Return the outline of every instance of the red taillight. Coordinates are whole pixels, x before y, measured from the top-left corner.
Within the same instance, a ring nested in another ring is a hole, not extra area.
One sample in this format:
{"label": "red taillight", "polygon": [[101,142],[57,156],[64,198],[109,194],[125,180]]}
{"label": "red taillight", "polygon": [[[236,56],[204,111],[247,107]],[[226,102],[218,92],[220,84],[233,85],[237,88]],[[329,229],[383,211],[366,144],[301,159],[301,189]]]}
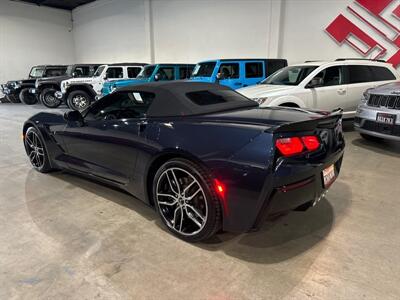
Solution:
{"label": "red taillight", "polygon": [[276,146],[279,150],[284,156],[290,156],[301,153],[302,152],[304,148],[303,144],[300,139],[301,138],[295,137],[291,137],[287,138],[281,138],[276,141]]}
{"label": "red taillight", "polygon": [[320,143],[317,137],[315,136],[305,136],[301,138],[304,144],[307,149],[307,150],[311,151],[315,151],[316,150],[320,147]]}
{"label": "red taillight", "polygon": [[281,138],[276,140],[276,146],[282,155],[287,156],[287,157],[302,153],[305,147],[307,151],[313,151],[317,150],[320,146],[320,142],[316,136],[304,136],[302,137],[295,137]]}

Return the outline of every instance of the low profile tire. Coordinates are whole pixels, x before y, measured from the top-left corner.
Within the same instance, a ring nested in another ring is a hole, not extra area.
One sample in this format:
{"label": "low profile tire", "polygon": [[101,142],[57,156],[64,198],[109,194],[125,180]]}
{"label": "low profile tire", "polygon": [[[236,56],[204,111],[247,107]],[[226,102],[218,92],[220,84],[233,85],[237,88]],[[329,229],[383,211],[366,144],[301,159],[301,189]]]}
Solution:
{"label": "low profile tire", "polygon": [[22,103],[26,104],[27,105],[32,105],[37,103],[38,101],[36,95],[32,94],[29,92],[29,88],[25,88],[20,91],[19,97]]}
{"label": "low profile tire", "polygon": [[67,100],[67,105],[68,105],[70,109],[74,110],[81,111],[85,110],[91,103],[91,98],[87,93],[83,91],[77,90],[78,91],[73,91],[68,95]]}
{"label": "low profile tire", "polygon": [[55,94],[56,90],[52,88],[45,88],[40,94],[40,98],[43,105],[49,108],[56,108],[60,106],[62,102],[62,100],[55,97]]}
{"label": "low profile tire", "polygon": [[153,185],[153,200],[162,221],[173,234],[182,239],[189,242],[196,242],[208,239],[214,235],[219,230],[221,226],[222,217],[221,206],[210,177],[201,167],[185,159],[171,159],[159,168],[154,178]]}
{"label": "low profile tire", "polygon": [[46,173],[52,171],[50,163],[44,143],[37,129],[31,126],[26,132],[24,137],[24,141],[25,149],[32,166],[38,171],[42,173]]}
{"label": "low profile tire", "polygon": [[11,103],[19,103],[21,102],[19,98],[14,95],[6,95],[6,99]]}
{"label": "low profile tire", "polygon": [[383,138],[378,137],[365,134],[361,133],[360,132],[360,136],[366,140],[373,142],[379,142],[383,141]]}

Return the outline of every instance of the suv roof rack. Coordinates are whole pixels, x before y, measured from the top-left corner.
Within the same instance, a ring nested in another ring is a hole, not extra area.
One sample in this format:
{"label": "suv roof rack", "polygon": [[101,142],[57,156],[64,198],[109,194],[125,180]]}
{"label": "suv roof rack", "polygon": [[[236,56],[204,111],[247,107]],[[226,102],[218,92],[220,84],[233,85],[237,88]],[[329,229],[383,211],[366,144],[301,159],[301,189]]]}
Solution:
{"label": "suv roof rack", "polygon": [[382,62],[386,63],[386,61],[385,60],[375,59],[358,58],[357,58],[339,58],[334,61],[339,61],[354,60],[360,60],[371,61]]}

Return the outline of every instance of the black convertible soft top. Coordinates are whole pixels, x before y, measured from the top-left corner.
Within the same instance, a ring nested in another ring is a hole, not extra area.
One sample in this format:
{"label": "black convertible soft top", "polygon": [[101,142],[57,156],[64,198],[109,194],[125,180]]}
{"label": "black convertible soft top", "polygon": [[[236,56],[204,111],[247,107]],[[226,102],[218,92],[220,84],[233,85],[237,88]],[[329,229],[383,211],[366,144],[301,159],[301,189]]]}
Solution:
{"label": "black convertible soft top", "polygon": [[146,114],[149,117],[164,117],[183,116],[198,115],[224,111],[250,107],[256,107],[259,105],[254,101],[249,99],[228,87],[217,84],[210,83],[194,82],[183,80],[182,81],[162,82],[155,82],[125,87],[118,90],[118,92],[130,92],[149,93],[154,94],[154,98]]}

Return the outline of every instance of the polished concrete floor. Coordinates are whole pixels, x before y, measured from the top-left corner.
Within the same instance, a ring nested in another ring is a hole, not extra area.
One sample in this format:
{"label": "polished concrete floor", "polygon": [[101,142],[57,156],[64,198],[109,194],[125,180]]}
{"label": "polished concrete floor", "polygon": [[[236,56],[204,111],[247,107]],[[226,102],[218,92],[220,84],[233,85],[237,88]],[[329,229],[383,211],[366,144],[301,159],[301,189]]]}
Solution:
{"label": "polished concrete floor", "polygon": [[341,175],[322,202],[306,212],[294,212],[272,223],[267,222],[259,232],[237,235],[225,233],[206,243],[190,244],[180,241],[166,232],[153,210],[126,194],[80,178],[60,172],[46,175],[33,171],[25,155],[21,140],[21,127],[26,118],[44,108],[38,106],[30,107],[22,105],[0,104],[0,299],[310,299],[400,299],[400,144],[389,142],[377,144],[364,141],[352,130],[346,132],[347,147]]}

